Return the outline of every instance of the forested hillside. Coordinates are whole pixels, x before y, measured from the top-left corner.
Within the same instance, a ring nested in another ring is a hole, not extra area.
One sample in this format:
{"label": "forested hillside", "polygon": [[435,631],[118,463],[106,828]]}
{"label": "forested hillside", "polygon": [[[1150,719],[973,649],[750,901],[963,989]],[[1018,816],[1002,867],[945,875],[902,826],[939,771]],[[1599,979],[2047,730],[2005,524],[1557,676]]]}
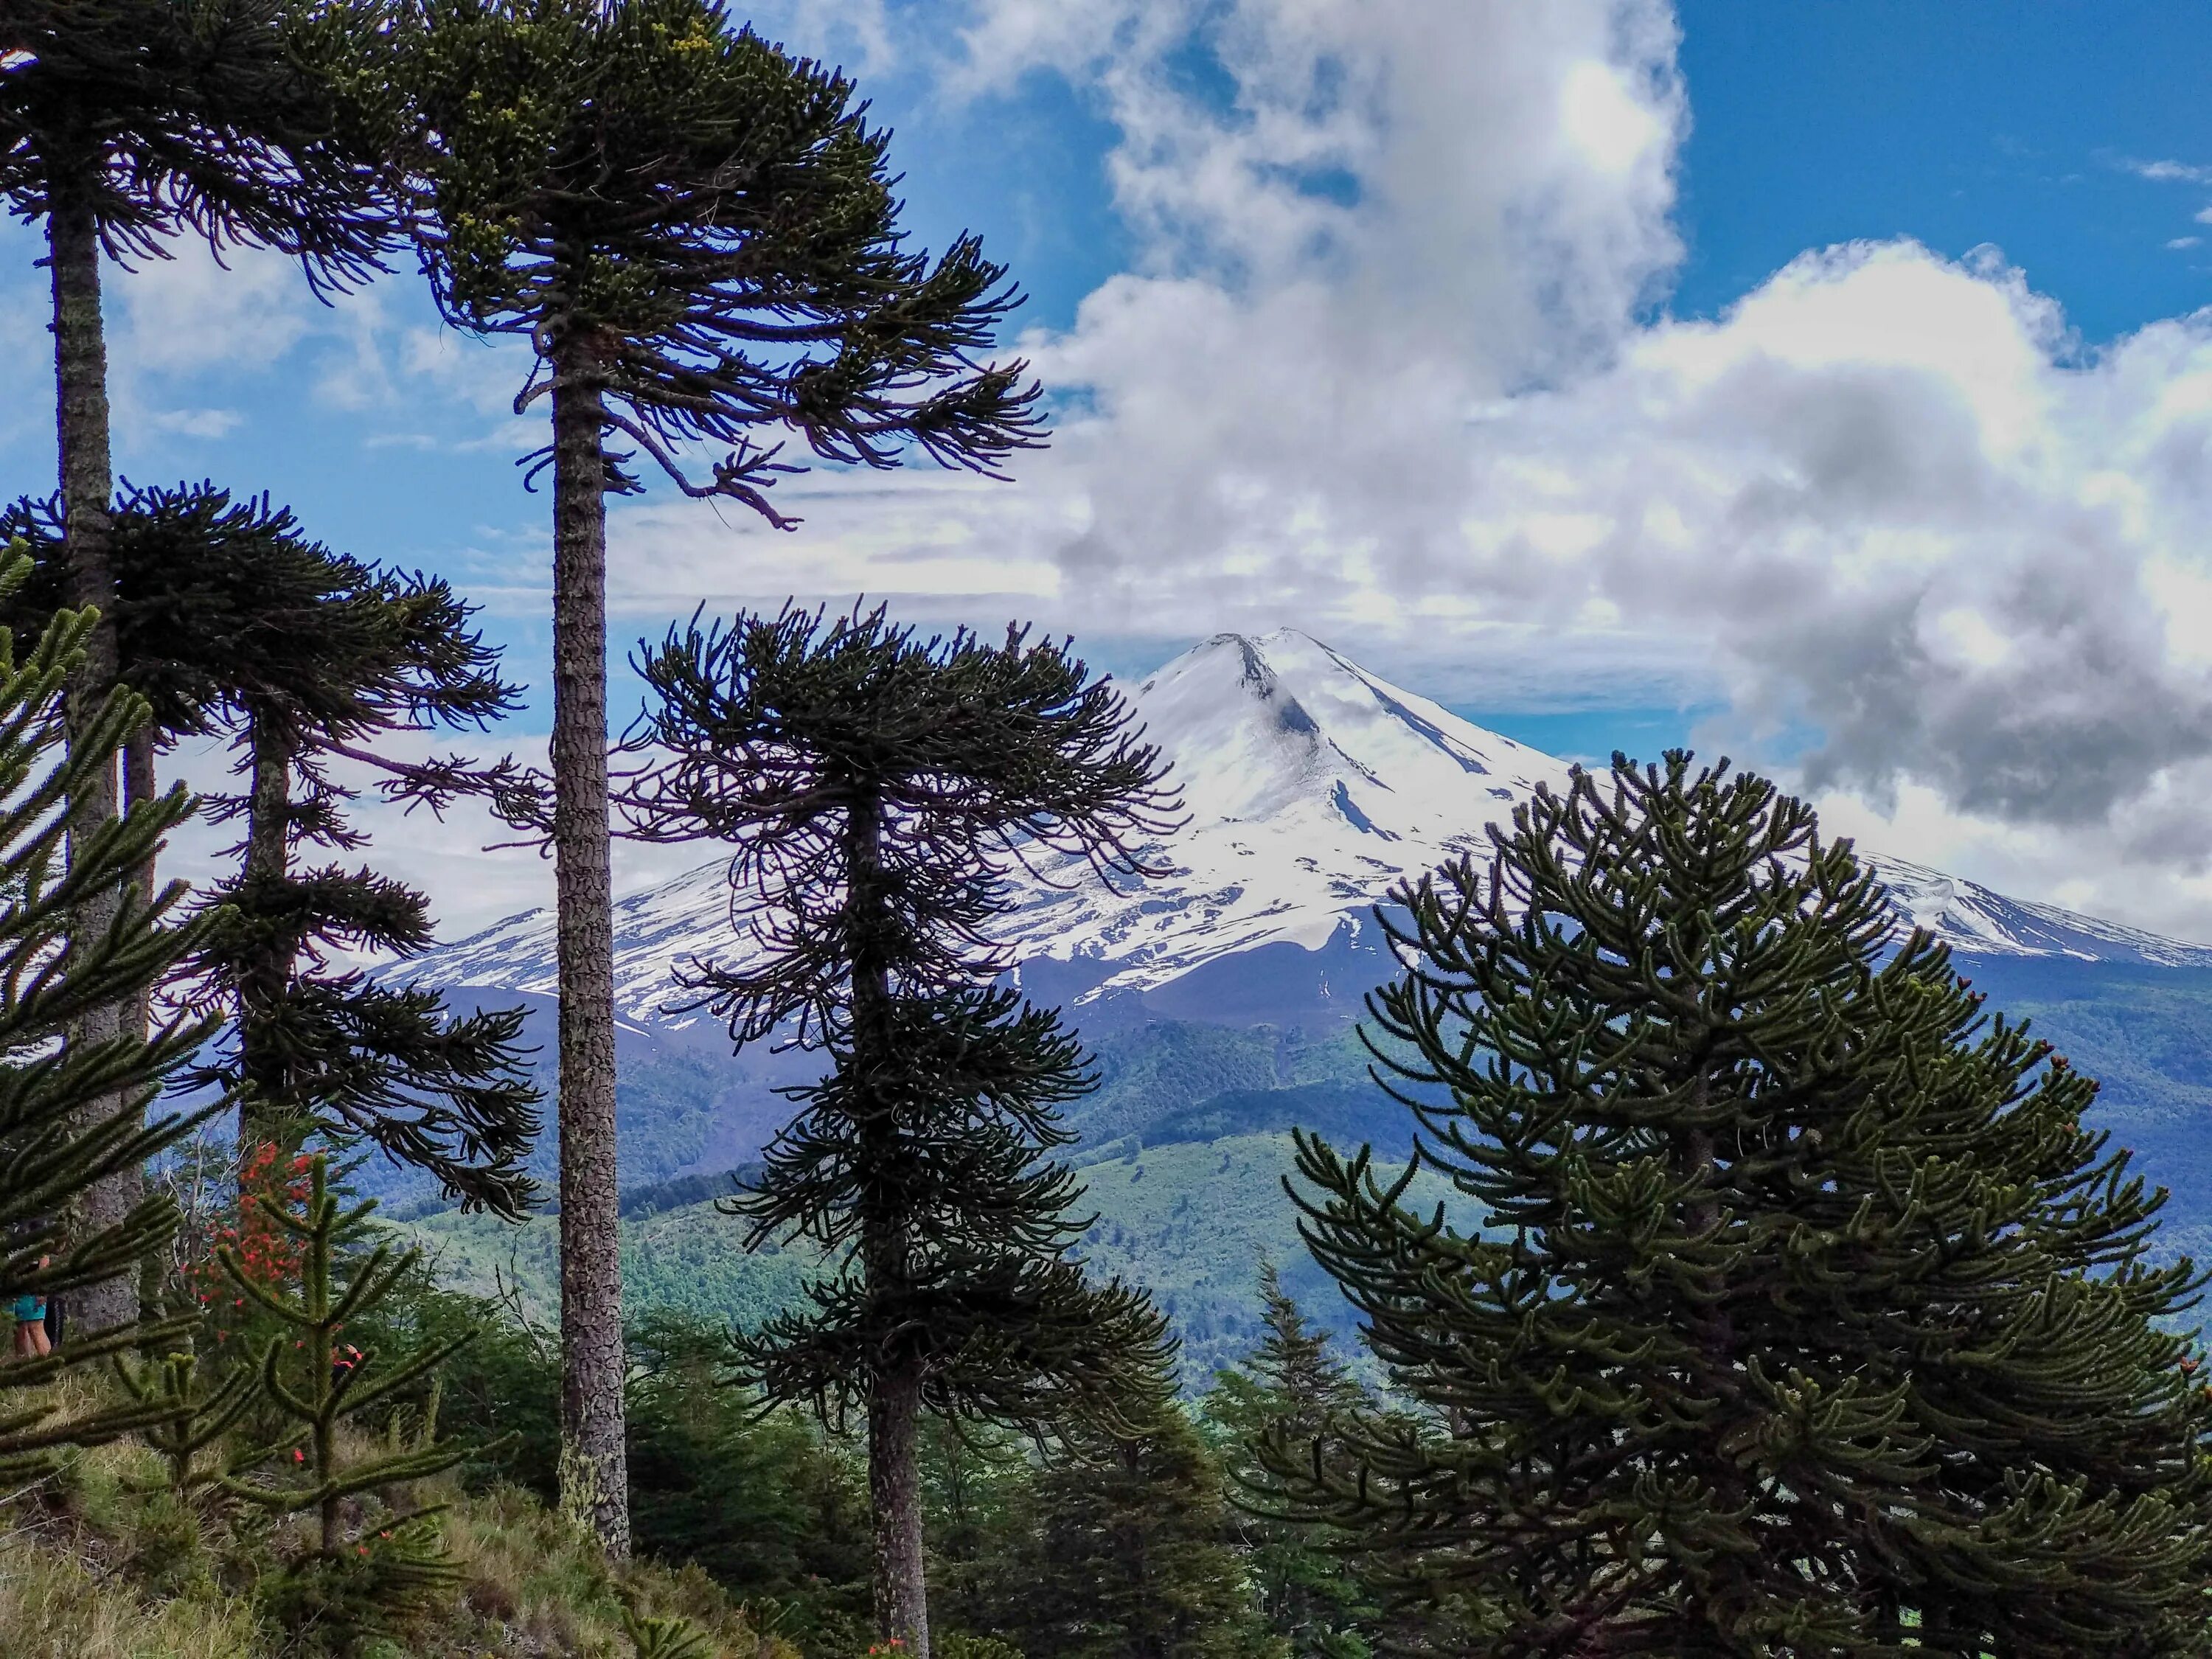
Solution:
{"label": "forested hillside", "polygon": [[[1288,1133],[1243,1133],[1206,1140],[1168,1141],[1082,1164],[1083,1211],[1098,1215],[1081,1242],[1085,1258],[1100,1273],[1121,1274],[1148,1287],[1182,1337],[1182,1386],[1198,1392],[1257,1339],[1261,1327],[1260,1267],[1271,1262],[1315,1320],[1350,1338],[1350,1315],[1305,1249],[1281,1183],[1295,1164]],[[819,1255],[802,1249],[769,1247],[749,1255],[737,1247],[742,1223],[721,1212],[688,1181],[676,1188],[638,1191],[623,1221],[624,1287],[641,1313],[662,1309],[712,1322],[749,1324],[798,1300]],[[514,1286],[534,1317],[545,1318],[556,1304],[556,1233],[546,1218],[514,1227],[453,1212],[405,1223],[407,1237],[424,1249],[439,1281],[484,1296]],[[1463,1225],[1470,1206],[1432,1175],[1419,1180],[1409,1195],[1418,1204],[1445,1203]]]}

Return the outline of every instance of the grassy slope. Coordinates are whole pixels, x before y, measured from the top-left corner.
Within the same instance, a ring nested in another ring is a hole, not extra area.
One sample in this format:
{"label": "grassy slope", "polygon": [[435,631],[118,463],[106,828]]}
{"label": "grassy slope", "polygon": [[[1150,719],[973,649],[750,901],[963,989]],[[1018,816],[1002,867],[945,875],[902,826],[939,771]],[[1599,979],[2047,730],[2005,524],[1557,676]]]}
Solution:
{"label": "grassy slope", "polygon": [[[250,1597],[212,1572],[205,1523],[171,1499],[152,1454],[132,1443],[69,1453],[58,1474],[0,1504],[0,1654],[15,1659],[275,1659],[290,1650],[276,1630],[257,1618]],[[444,1535],[463,1583],[402,1640],[374,1644],[372,1659],[626,1659],[635,1651],[622,1629],[625,1599],[647,1614],[684,1614],[709,1639],[705,1651],[717,1659],[756,1659],[761,1644],[729,1596],[694,1567],[677,1571],[645,1561],[612,1568],[594,1542],[513,1487],[466,1496],[440,1481],[421,1495],[451,1498]],[[768,1646],[775,1659],[797,1659],[789,1645],[777,1639]]]}

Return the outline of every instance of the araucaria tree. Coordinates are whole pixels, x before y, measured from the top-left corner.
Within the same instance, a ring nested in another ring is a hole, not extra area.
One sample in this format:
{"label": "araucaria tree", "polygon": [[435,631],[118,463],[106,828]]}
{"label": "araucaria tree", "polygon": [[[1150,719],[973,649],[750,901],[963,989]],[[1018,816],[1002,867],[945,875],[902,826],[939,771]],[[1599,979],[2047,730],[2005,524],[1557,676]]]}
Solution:
{"label": "araucaria tree", "polygon": [[[395,737],[489,723],[508,711],[514,696],[447,583],[366,565],[309,539],[288,509],[204,485],[128,489],[114,504],[110,536],[119,680],[149,702],[157,744],[216,735],[229,738],[244,787],[213,811],[243,826],[238,875],[215,895],[227,912],[194,963],[198,998],[226,1019],[227,1036],[199,1071],[240,1097],[242,1146],[275,1148],[280,1169],[310,1134],[337,1146],[364,1141],[434,1176],[447,1194],[515,1214],[532,1188],[520,1165],[537,1132],[536,1097],[518,1047],[520,1010],[449,1015],[434,993],[337,965],[338,952],[370,951],[401,960],[432,942],[427,899],[406,883],[368,868],[303,865],[302,853],[354,851],[362,842],[346,817],[353,791],[333,768],[364,769],[398,799],[441,808],[456,792],[498,788],[502,769],[394,755]],[[38,569],[5,607],[9,619],[43,620],[66,580],[58,502],[22,501],[0,515],[0,529],[30,549]],[[151,747],[137,763],[150,781]]]}
{"label": "araucaria tree", "polygon": [[[109,507],[112,488],[100,261],[166,257],[170,237],[193,233],[216,245],[266,245],[301,257],[318,286],[362,277],[395,230],[375,153],[377,76],[357,71],[374,12],[344,0],[13,0],[0,10],[0,195],[19,216],[46,226],[58,391],[57,431],[70,605],[99,612],[71,702],[73,728],[82,743],[117,674]],[[84,774],[71,808],[79,840],[115,815],[118,792],[113,757]],[[88,1285],[76,1297],[76,1314],[88,1328],[127,1322],[135,1289],[120,1279]],[[131,1202],[137,1172],[118,1167],[86,1196],[83,1225],[111,1225]],[[74,1040],[97,1043],[124,1025],[125,1009],[88,1009]],[[119,902],[119,890],[87,891],[82,931],[96,934]],[[342,83],[370,94],[367,101],[337,95]]]}
{"label": "araucaria tree", "polygon": [[[61,1220],[82,1193],[118,1168],[133,1167],[179,1138],[189,1122],[173,1113],[149,1124],[143,1109],[208,1033],[204,1026],[172,1021],[151,1036],[118,1032],[95,1044],[60,1044],[88,1009],[126,998],[161,981],[213,924],[212,918],[171,926],[183,894],[180,886],[143,903],[132,895],[99,936],[72,939],[77,902],[87,887],[118,883],[191,810],[181,793],[139,804],[77,846],[76,860],[64,865],[67,804],[83,776],[148,714],[143,702],[126,693],[112,693],[86,731],[99,741],[62,757],[64,689],[79,665],[93,618],[68,611],[52,619],[19,655],[14,635],[0,629],[0,1301],[54,1295],[114,1278],[133,1281],[137,1263],[166,1244],[178,1222],[168,1195],[144,1196],[112,1222],[65,1237]],[[71,1342],[48,1357],[0,1365],[0,1477],[18,1479],[55,1444],[95,1443],[161,1419],[165,1408],[130,1401],[55,1422],[50,1383],[60,1371],[130,1347],[177,1337],[180,1327],[133,1323]],[[0,572],[0,597],[30,572],[19,546]]]}
{"label": "araucaria tree", "polygon": [[2146,1256],[2159,1204],[2084,1120],[2096,1087],[2017,1026],[1986,1014],[1939,944],[1902,930],[1873,873],[1771,784],[1674,755],[1643,771],[1624,763],[1518,809],[1485,867],[1465,860],[1399,894],[1409,917],[1392,926],[1413,970],[1372,1003],[1394,1087],[1418,1117],[1425,1157],[1467,1195],[1458,1217],[1414,1213],[1357,1158],[1302,1142],[1306,1236],[1368,1322],[1368,1339],[1400,1393],[1426,1407],[1426,1421],[1364,1419],[1302,1443],[1278,1436],[1267,1458],[1285,1507],[1353,1530],[1396,1587],[1457,1604],[1466,1621],[1451,1650],[1486,1655],[2176,1655],[2201,1652],[2212,1565],[2212,1470],[2201,1449],[2211,1411],[2190,1339],[2172,1334],[2200,1281],[2187,1261],[2154,1267]]}
{"label": "araucaria tree", "polygon": [[928,1642],[916,1453],[923,1412],[1036,1432],[1091,1419],[1128,1430],[1127,1404],[1170,1360],[1163,1319],[1139,1291],[1089,1281],[1069,1252],[1087,1224],[1068,1213],[1081,1188],[1047,1153],[1070,1139],[1057,1109],[1092,1085],[1080,1048],[1057,1018],[1000,981],[1009,959],[988,935],[1014,861],[1073,854],[1106,874],[1141,875],[1143,842],[1164,830],[1172,805],[1157,751],[1133,736],[1119,695],[1054,644],[1030,645],[1018,629],[992,647],[964,633],[923,642],[878,612],[838,619],[789,612],[674,632],[639,665],[655,702],[641,736],[665,758],[640,787],[639,816],[648,833],[726,841],[738,948],[692,970],[696,1002],[726,1017],[738,1044],[777,1038],[827,1051],[828,1075],[793,1092],[799,1114],[766,1153],[764,1174],[734,1206],[754,1223],[748,1243],[797,1234],[828,1251],[834,1272],[810,1289],[810,1307],[779,1316],[739,1340],[744,1361],[775,1399],[811,1401],[828,1416],[865,1408],[875,1521],[877,1611],[881,1632],[927,1659]]}
{"label": "araucaria tree", "polygon": [[538,362],[516,407],[550,401],[552,443],[531,462],[552,467],[554,507],[553,841],[557,890],[564,1432],[568,1504],[589,1509],[611,1549],[625,1548],[622,1328],[616,1242],[615,1066],[605,694],[605,495],[640,487],[624,463],[639,454],[686,495],[732,501],[787,527],[769,496],[787,434],[827,460],[886,468],[916,444],[940,464],[988,472],[1011,451],[1039,441],[1035,398],[1022,364],[976,362],[1017,298],[970,237],[933,261],[903,246],[883,131],[869,128],[845,78],[736,28],[712,0],[410,0],[404,80],[417,104],[423,261],[447,314],[463,327],[528,339]]}

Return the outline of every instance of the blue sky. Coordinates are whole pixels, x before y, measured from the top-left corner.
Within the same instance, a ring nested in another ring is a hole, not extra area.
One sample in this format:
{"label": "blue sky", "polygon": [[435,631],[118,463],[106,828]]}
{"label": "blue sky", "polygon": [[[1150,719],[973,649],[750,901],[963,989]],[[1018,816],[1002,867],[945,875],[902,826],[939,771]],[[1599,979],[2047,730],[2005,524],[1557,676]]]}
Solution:
{"label": "blue sky", "polygon": [[1684,156],[1682,222],[1690,245],[1673,301],[1679,312],[1714,315],[1804,249],[1858,238],[1913,237],[1952,257],[1994,243],[2061,304],[2087,343],[2197,308],[2212,297],[2212,262],[2203,246],[2169,250],[2167,242],[2206,233],[2193,219],[2212,190],[2144,179],[2127,164],[2166,160],[2202,166],[2212,158],[2203,85],[2212,58],[2212,10],[2140,1],[1997,4],[1957,0],[1809,0],[1779,7],[1731,0],[1693,0],[1682,7],[1682,61],[1694,119]]}
{"label": "blue sky", "polygon": [[[2169,4],[1566,0],[1541,8],[1407,0],[1383,18],[1348,1],[779,0],[758,15],[764,32],[846,63],[891,126],[917,240],[975,228],[1031,295],[1020,327],[1062,410],[1060,441],[1010,485],[971,489],[923,475],[786,485],[809,522],[788,538],[654,495],[616,514],[617,640],[691,608],[874,592],[918,617],[1074,628],[1097,661],[1135,673],[1216,629],[1298,624],[1512,736],[1575,756],[1697,738],[1786,769],[1869,838],[2033,895],[2175,925],[2212,934],[2212,896],[2189,829],[2212,796],[2212,685],[2190,638],[2212,609],[2192,527],[2212,497],[2197,407],[2212,372],[2199,307],[2212,298],[2211,137],[2201,98],[2212,12]],[[503,411],[524,367],[515,353],[442,332],[410,272],[325,312],[278,261],[247,254],[226,275],[189,251],[111,289],[121,471],[271,489],[335,545],[453,575],[526,681],[544,678],[545,506],[510,465],[536,430]],[[52,487],[51,394],[35,235],[0,236],[0,339],[19,368],[0,418],[0,484]]]}

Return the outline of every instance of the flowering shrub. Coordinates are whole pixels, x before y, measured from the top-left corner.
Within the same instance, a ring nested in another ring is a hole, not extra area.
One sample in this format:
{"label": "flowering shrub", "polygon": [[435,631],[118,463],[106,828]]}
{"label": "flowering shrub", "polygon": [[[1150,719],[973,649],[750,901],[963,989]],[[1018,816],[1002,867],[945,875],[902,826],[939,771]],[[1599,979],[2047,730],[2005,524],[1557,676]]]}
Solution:
{"label": "flowering shrub", "polygon": [[291,1231],[280,1224],[269,1206],[279,1206],[285,1214],[302,1214],[309,1199],[311,1158],[304,1152],[289,1155],[274,1143],[263,1143],[247,1153],[238,1172],[239,1207],[206,1233],[204,1249],[197,1250],[183,1267],[184,1279],[208,1320],[215,1340],[227,1343],[233,1336],[263,1322],[243,1287],[235,1283],[222,1263],[226,1253],[235,1261],[237,1273],[258,1289],[271,1291],[297,1281],[304,1266],[301,1243]]}

